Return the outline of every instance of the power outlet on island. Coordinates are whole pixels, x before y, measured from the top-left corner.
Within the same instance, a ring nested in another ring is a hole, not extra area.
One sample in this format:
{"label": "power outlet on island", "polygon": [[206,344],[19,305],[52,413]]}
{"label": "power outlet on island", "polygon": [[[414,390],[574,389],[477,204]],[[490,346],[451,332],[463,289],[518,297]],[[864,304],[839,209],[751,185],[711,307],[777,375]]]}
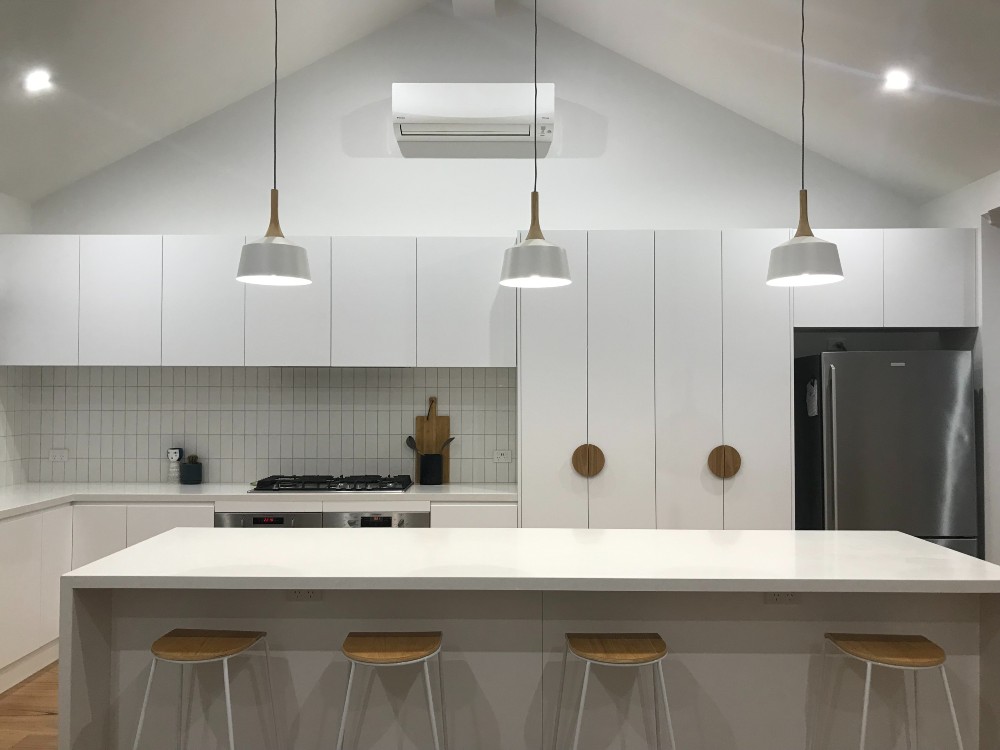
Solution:
{"label": "power outlet on island", "polygon": [[511,463],[511,450],[495,450],[494,455],[494,463],[500,464],[501,463]]}
{"label": "power outlet on island", "polygon": [[797,605],[799,602],[799,594],[792,592],[772,592],[764,594],[764,605]]}
{"label": "power outlet on island", "polygon": [[68,449],[53,449],[49,451],[49,461],[52,463],[66,463],[68,460]]}
{"label": "power outlet on island", "polygon": [[322,592],[318,590],[291,590],[286,593],[287,600],[292,601],[320,601],[322,598]]}

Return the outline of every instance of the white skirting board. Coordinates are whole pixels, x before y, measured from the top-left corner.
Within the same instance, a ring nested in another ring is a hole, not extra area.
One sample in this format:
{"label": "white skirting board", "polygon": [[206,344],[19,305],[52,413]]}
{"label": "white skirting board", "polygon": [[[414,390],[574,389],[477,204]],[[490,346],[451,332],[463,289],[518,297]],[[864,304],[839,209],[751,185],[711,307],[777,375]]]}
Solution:
{"label": "white skirting board", "polygon": [[0,670],[0,693],[3,693],[54,662],[58,659],[58,640],[54,640],[42,647]]}

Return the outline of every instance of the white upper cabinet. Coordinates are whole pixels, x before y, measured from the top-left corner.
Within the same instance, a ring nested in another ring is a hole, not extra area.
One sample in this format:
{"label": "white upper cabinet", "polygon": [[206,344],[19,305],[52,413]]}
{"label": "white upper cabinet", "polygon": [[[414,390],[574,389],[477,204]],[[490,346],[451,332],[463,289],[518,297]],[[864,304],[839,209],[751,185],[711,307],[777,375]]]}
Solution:
{"label": "white upper cabinet", "polygon": [[45,365],[62,366],[78,364],[79,280],[79,238],[75,236],[49,235],[0,235],[0,317],[0,365]]}
{"label": "white upper cabinet", "polygon": [[655,417],[654,394],[654,282],[653,231],[612,231],[589,233],[588,270],[589,309],[588,318],[588,440],[604,452],[606,464],[602,472],[589,480],[590,528],[655,528]]}
{"label": "white upper cabinet", "polygon": [[681,529],[723,529],[723,482],[709,472],[706,461],[710,451],[722,443],[722,284],[721,232],[717,231],[672,231],[656,233],[655,252],[656,492],[657,523],[660,528]]}
{"label": "white upper cabinet", "polygon": [[417,363],[417,252],[415,238],[395,237],[386,238],[368,237],[346,238],[333,238],[332,307],[332,366],[399,367],[414,367]]}
{"label": "white upper cabinet", "polygon": [[589,527],[588,480],[573,470],[571,460],[574,449],[587,442],[587,366],[587,312],[588,298],[587,233],[580,231],[547,232],[548,239],[566,249],[572,282],[570,286],[548,289],[525,289],[520,291],[518,398],[521,421],[519,431],[519,455],[522,527],[585,528]]}
{"label": "white upper cabinet", "polygon": [[162,365],[169,366],[242,366],[244,362],[244,284],[235,279],[245,237],[203,236],[165,236],[163,242],[163,324]]}
{"label": "white upper cabinet", "polygon": [[794,289],[794,323],[796,327],[837,328],[877,328],[883,326],[883,231],[878,229],[823,229],[815,231],[817,236],[837,244],[845,277],[842,282],[812,287],[799,287]]}
{"label": "white upper cabinet", "polygon": [[422,367],[516,367],[516,290],[499,285],[504,250],[512,243],[512,236],[480,238],[420,238],[417,242],[417,365]]}
{"label": "white upper cabinet", "polygon": [[722,256],[723,362],[723,435],[725,443],[736,448],[742,456],[742,469],[724,485],[724,527],[728,529],[791,529],[793,524],[792,483],[792,355],[791,294],[788,288],[772,287],[765,284],[770,250],[790,237],[788,230],[740,230],[723,232]]}
{"label": "white upper cabinet", "polygon": [[246,302],[245,361],[246,366],[281,366],[285,365],[323,367],[330,365],[331,241],[329,237],[289,238],[306,249],[310,268],[312,283],[304,286],[273,286],[245,284]]}
{"label": "white upper cabinet", "polygon": [[885,229],[885,327],[974,327],[978,324],[977,265],[976,231],[959,229]]}
{"label": "white upper cabinet", "polygon": [[105,365],[154,366],[161,364],[161,318],[162,236],[91,236],[80,237],[79,364],[84,365]]}

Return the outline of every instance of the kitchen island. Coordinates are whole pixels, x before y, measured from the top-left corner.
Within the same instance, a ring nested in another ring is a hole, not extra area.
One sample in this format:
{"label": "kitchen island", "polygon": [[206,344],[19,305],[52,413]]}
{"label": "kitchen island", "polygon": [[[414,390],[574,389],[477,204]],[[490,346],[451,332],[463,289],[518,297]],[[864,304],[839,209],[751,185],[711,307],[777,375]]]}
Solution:
{"label": "kitchen island", "polygon": [[[848,659],[829,659],[830,691],[820,687],[824,631],[922,633],[944,646],[966,748],[996,748],[1000,739],[1000,568],[895,532],[688,531],[521,529],[297,530],[175,529],[62,577],[61,749],[130,748],[146,678],[151,641],[173,627],[244,628],[269,632],[283,746],[302,749],[334,745],[348,670],[338,647],[349,630],[441,630],[444,635],[445,708],[451,748],[515,749],[551,747],[565,631],[659,631],[671,650],[665,669],[679,746],[715,750],[801,748],[818,733],[834,748],[857,746],[864,669]],[[649,671],[597,669],[588,698],[581,748],[635,748],[656,746]],[[349,725],[361,748],[428,747],[430,734],[418,672],[403,668],[380,673],[367,683]],[[867,746],[884,750],[906,747],[905,681],[896,670],[876,670]],[[199,669],[200,687],[185,690],[191,747],[223,747],[226,741],[220,677],[210,665]],[[267,712],[255,707],[263,694],[259,659],[247,659],[232,680],[237,742],[242,748],[267,748]],[[143,747],[177,746],[179,678],[167,667],[153,687]],[[922,747],[953,747],[941,682],[928,673],[916,693]],[[572,713],[583,669],[571,662],[562,707]],[[817,718],[831,705],[831,722]]]}

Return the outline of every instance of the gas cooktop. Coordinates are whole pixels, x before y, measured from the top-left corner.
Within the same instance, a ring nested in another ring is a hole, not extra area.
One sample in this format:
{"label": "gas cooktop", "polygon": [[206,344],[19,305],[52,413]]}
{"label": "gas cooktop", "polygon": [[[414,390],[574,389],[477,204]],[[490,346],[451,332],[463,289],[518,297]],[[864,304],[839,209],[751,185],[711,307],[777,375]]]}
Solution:
{"label": "gas cooktop", "polygon": [[344,476],[320,475],[273,475],[257,481],[250,492],[405,492],[413,483],[409,475],[401,475],[390,477],[374,475]]}

